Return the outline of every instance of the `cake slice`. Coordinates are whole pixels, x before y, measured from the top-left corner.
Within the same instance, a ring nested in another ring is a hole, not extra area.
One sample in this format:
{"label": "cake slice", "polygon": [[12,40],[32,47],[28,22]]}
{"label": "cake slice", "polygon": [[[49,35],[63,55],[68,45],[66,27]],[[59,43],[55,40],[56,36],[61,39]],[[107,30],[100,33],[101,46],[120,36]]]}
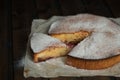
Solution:
{"label": "cake slice", "polygon": [[31,48],[33,51],[33,58],[34,62],[38,62],[46,60],[52,58],[54,58],[66,55],[69,51],[69,47],[65,44],[59,40],[55,38],[49,36],[45,34],[39,33],[34,33],[31,38],[30,45],[31,43]]}

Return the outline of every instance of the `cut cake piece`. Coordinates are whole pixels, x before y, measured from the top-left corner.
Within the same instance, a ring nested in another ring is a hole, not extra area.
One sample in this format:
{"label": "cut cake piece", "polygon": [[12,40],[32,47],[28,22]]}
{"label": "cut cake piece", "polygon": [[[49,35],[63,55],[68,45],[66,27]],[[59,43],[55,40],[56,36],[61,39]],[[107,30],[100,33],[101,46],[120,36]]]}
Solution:
{"label": "cut cake piece", "polygon": [[33,53],[33,58],[34,62],[37,62],[46,60],[50,58],[53,58],[66,55],[69,51],[69,47],[65,44],[59,40],[55,38],[49,36],[45,34],[39,33],[34,33],[31,38],[30,45],[31,43],[31,50],[32,48],[34,55]]}

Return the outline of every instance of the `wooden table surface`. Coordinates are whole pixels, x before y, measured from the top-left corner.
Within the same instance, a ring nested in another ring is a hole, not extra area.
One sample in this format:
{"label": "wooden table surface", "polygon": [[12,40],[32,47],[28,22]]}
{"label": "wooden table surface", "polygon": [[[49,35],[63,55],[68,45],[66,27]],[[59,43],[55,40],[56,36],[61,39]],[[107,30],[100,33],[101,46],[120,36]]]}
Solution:
{"label": "wooden table surface", "polygon": [[18,68],[16,65],[21,58],[24,57],[26,49],[26,45],[30,31],[31,25],[33,19],[37,19],[41,18],[43,19],[47,19],[53,16],[54,15],[62,15],[60,16],[72,15],[80,13],[89,13],[103,16],[110,17],[120,17],[120,0],[1,0],[0,3],[0,11],[1,9],[0,16],[0,37],[1,35],[0,44],[1,53],[0,60],[1,64],[0,65],[0,80],[97,80],[120,80],[120,78],[116,78],[111,76],[105,76],[99,77],[101,76],[89,77],[68,77],[50,78],[29,78],[25,79],[23,76],[23,67]]}

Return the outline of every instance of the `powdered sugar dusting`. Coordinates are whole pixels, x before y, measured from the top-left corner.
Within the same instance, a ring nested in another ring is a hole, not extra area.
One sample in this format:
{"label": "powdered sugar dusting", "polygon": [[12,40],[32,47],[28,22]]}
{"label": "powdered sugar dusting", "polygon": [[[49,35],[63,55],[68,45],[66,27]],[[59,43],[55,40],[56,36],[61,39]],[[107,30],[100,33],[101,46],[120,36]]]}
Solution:
{"label": "powdered sugar dusting", "polygon": [[69,54],[71,56],[77,57],[77,58],[92,59],[101,59],[113,56],[120,54],[120,34],[106,33],[107,32],[103,33],[99,32],[100,33],[92,33],[92,35],[88,37],[81,42],[75,47],[73,49]]}
{"label": "powdered sugar dusting", "polygon": [[67,47],[64,43],[57,39],[49,36],[45,34],[41,33],[34,33],[31,38],[30,41],[31,39],[30,44],[31,42],[31,47],[34,53],[41,51],[51,46],[58,46],[58,47],[62,46]]}
{"label": "powdered sugar dusting", "polygon": [[70,16],[66,17],[63,19],[59,20],[55,22],[52,22],[54,23],[50,26],[49,33],[50,34],[64,33],[68,33],[75,32],[82,30],[93,31],[99,32],[97,31],[102,32],[103,32],[107,31],[105,32],[111,31],[116,33],[120,31],[120,28],[118,28],[118,25],[114,23],[110,20],[107,18],[103,17],[90,14],[80,14],[75,16]]}

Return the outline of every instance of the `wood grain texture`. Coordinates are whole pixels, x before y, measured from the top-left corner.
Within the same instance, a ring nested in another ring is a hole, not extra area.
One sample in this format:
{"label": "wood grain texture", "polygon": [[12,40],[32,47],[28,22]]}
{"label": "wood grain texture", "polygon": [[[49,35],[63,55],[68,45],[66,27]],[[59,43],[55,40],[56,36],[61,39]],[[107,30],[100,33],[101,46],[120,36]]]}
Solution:
{"label": "wood grain texture", "polygon": [[61,15],[61,12],[58,1],[56,0],[37,0],[35,1],[36,3],[37,8],[36,6],[37,10],[37,13],[39,18],[42,18],[47,19],[53,16],[54,15],[58,16]]}
{"label": "wood grain texture", "polygon": [[120,80],[120,77],[117,77],[116,80]]}
{"label": "wood grain texture", "polygon": [[1,13],[0,14],[0,18],[1,16],[0,21],[1,21],[0,24],[1,28],[0,26],[0,37],[1,35],[0,42],[0,52],[1,50],[0,57],[0,64],[1,62],[0,67],[0,80],[8,79],[7,78],[8,71],[7,73],[8,69],[8,66],[7,68],[8,64],[8,50],[7,52],[8,48],[8,44],[6,43],[8,43],[7,36],[7,25],[8,27],[7,22],[7,17],[5,17],[5,11]]}
{"label": "wood grain texture", "polygon": [[9,78],[9,80],[13,79],[13,75],[12,70],[13,72],[12,62],[11,64],[12,60],[12,55],[11,57],[12,53],[12,49],[11,45],[12,45],[11,41],[11,37],[10,36],[12,35],[10,29],[11,31],[11,20],[10,22],[11,18],[11,14],[10,9],[11,9],[9,4],[5,2],[8,2],[8,0],[3,0],[5,1],[0,1],[0,6],[1,4],[0,8],[1,6],[0,13],[1,11],[0,16],[1,18],[0,19],[1,23],[0,21],[0,30],[1,28],[0,33],[1,33],[0,36],[1,36],[0,43],[1,44],[0,47],[1,52],[0,61],[1,62],[0,67],[0,80],[8,80]]}
{"label": "wood grain texture", "polygon": [[24,80],[48,80],[50,79],[42,78],[28,78],[26,79]]}
{"label": "wood grain texture", "polygon": [[104,1],[105,0],[91,0],[93,1],[89,0],[82,0],[83,3],[85,7],[87,13],[89,13],[103,16],[109,17],[113,16],[112,15]]}
{"label": "wood grain texture", "polygon": [[[14,57],[14,63],[16,63],[17,65],[18,60],[19,60],[24,57],[26,49],[27,42],[28,40],[28,36],[30,32],[31,26],[32,21],[34,12],[32,4],[25,4],[29,1],[26,0],[22,1],[16,1],[16,0],[12,3],[15,5],[12,5],[13,9],[12,13],[13,15],[12,14],[13,19],[12,17],[13,21],[13,43],[14,49],[13,47]],[[15,72],[14,76],[15,80],[24,80],[23,73],[23,68],[19,68],[18,71],[15,66],[14,74]],[[31,2],[33,1],[29,0],[30,3],[33,3]]]}
{"label": "wood grain texture", "polygon": [[[14,60],[18,60],[25,55],[26,46],[28,38],[29,32],[30,34],[31,25],[33,17],[34,8],[33,8],[32,4],[26,4],[28,1],[27,0],[19,1],[14,0],[12,7],[13,7],[12,16],[13,24],[12,22],[13,26],[13,43],[14,49],[13,47],[14,55]],[[32,0],[29,0],[29,3],[32,3]]]}
{"label": "wood grain texture", "polygon": [[61,9],[62,13],[64,16],[67,15],[73,15],[81,13],[85,13],[86,11],[84,5],[81,0],[59,0],[59,4],[61,5]]}
{"label": "wood grain texture", "polygon": [[82,78],[76,77],[59,77],[57,78],[52,78],[48,80],[82,80]]}
{"label": "wood grain texture", "polygon": [[112,14],[113,12],[114,17],[120,17],[120,0],[105,0],[108,6],[111,10]]}
{"label": "wood grain texture", "polygon": [[82,80],[111,80],[110,77],[98,76],[94,77],[83,77]]}

